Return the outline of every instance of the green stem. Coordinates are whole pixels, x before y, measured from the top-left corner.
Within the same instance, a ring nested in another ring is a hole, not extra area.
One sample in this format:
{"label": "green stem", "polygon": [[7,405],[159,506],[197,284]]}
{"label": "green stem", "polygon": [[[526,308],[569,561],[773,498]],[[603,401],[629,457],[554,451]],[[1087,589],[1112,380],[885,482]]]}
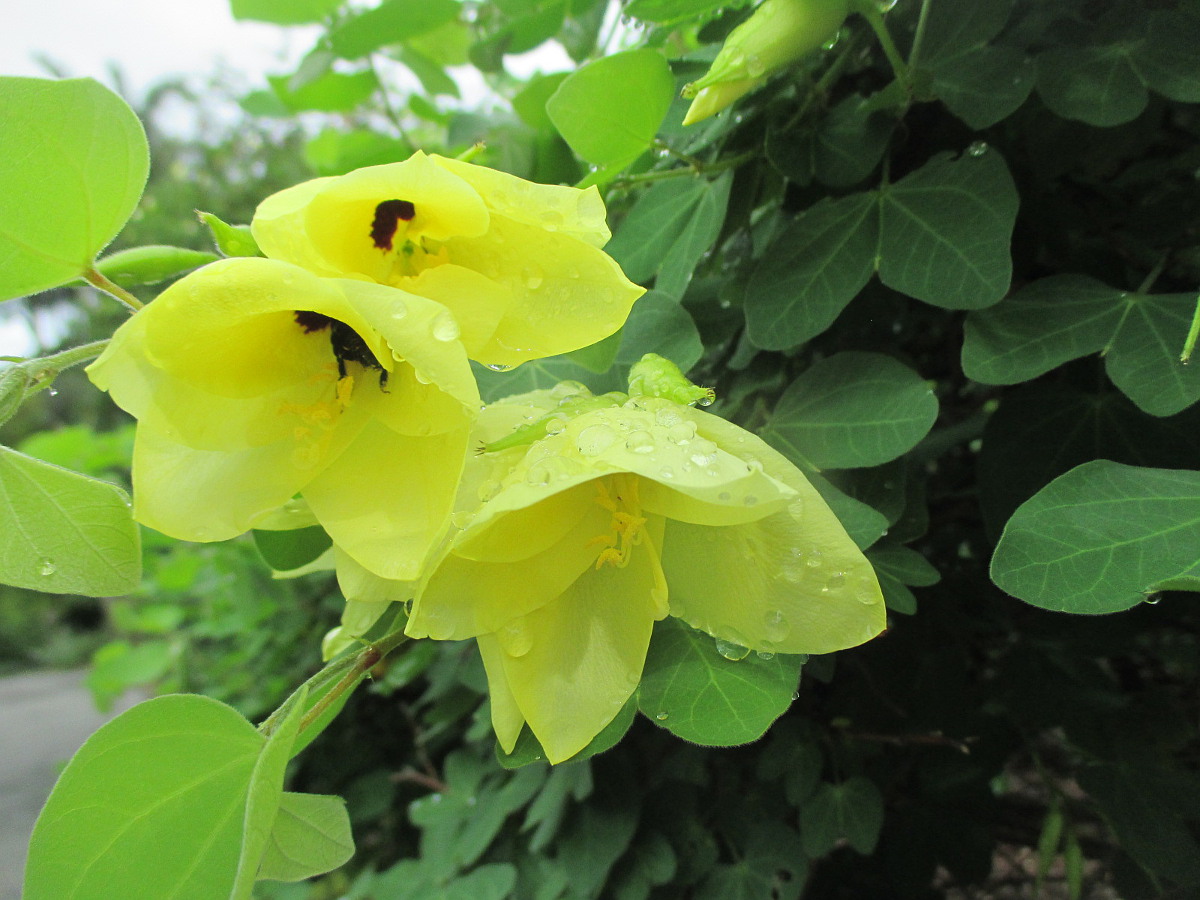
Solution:
{"label": "green stem", "polygon": [[132,294],[110,280],[92,266],[84,272],[82,277],[91,285],[101,291],[108,294],[121,302],[135,312],[145,305]]}
{"label": "green stem", "polygon": [[400,118],[390,101],[387,90],[379,76],[375,63],[373,54],[368,54],[367,59],[368,68],[378,84],[378,93],[385,116],[393,126],[399,139],[404,142],[408,143]]}
{"label": "green stem", "polygon": [[923,0],[920,11],[908,62],[909,70],[915,70],[918,64],[926,27],[927,18],[932,0]]}
{"label": "green stem", "polygon": [[1151,289],[1159,276],[1165,267],[1168,258],[1165,254],[1143,280],[1137,289],[1136,293],[1140,295],[1147,294]]}
{"label": "green stem", "polygon": [[[298,733],[302,733],[315,722],[348,691],[353,689],[366,673],[394,650],[409,639],[402,631],[397,631],[368,646],[353,658],[353,665],[341,678],[336,685],[306,712],[300,721]],[[321,679],[323,683],[329,679],[331,673],[327,670],[313,677],[310,682]],[[337,671],[336,666],[330,666],[333,671]]]}
{"label": "green stem", "polygon": [[691,166],[655,171],[627,176],[614,181],[613,185],[622,187],[630,185],[649,183],[680,177],[713,174],[732,168],[758,157],[760,152],[756,149],[710,164],[700,164],[700,169]]}
{"label": "green stem", "polygon": [[94,359],[102,353],[109,343],[110,339],[103,339],[59,352],[43,358],[39,361],[43,364],[39,372],[51,373],[55,375],[66,369]]}
{"label": "green stem", "polygon": [[1186,337],[1180,359],[1181,363],[1188,364],[1195,346],[1200,335],[1200,296],[1198,296],[1195,309],[1190,327]]}
{"label": "green stem", "polygon": [[875,34],[894,73],[896,79],[907,88],[909,81],[909,67],[899,52],[887,28],[882,15],[877,6],[870,0],[864,0],[855,4],[854,8],[865,18]]}

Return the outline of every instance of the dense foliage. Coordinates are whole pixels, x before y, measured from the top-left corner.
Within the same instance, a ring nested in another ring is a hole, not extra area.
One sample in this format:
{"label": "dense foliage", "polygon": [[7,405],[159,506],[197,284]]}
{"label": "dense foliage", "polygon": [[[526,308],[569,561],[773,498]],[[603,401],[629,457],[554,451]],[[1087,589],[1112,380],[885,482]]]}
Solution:
{"label": "dense foliage", "polygon": [[[173,870],[150,847],[167,822],[221,837],[229,895],[280,898],[523,898],[932,897],[988,881],[998,860],[1031,848],[1027,882],[1062,881],[1069,896],[1190,897],[1200,885],[1200,736],[1195,714],[1200,619],[1187,593],[1200,586],[1200,365],[1183,362],[1196,338],[1200,191],[1200,6],[1193,0],[908,0],[853,3],[832,35],[826,21],[838,2],[791,0],[820,14],[789,32],[796,48],[759,47],[749,5],[697,0],[439,2],[387,0],[365,9],[336,0],[231,0],[235,16],[287,26],[318,22],[321,34],[299,68],[244,98],[241,143],[179,152],[182,174],[157,171],[121,246],[176,244],[207,250],[184,210],[198,205],[228,222],[248,222],[256,200],[293,181],[406,158],[417,149],[471,160],[539,182],[600,186],[614,236],[606,248],[630,279],[649,288],[619,334],[573,353],[477,375],[483,400],[575,381],[597,393],[624,389],[631,365],[649,351],[669,358],[717,395],[710,410],[756,433],[804,471],[874,566],[889,609],[887,633],[862,647],[814,657],[747,653],[668,618],[657,624],[639,693],[579,759],[551,767],[528,731],[507,755],[493,742],[483,667],[473,642],[393,641],[335,662],[283,702],[320,664],[320,636],[337,624],[341,602],[328,572],[304,572],[329,543],[318,528],[194,546],[136,529],[121,488],[39,463],[122,481],[131,431],[86,385],[62,376],[89,428],[42,429],[38,405],[60,372],[101,352],[92,344],[0,368],[0,420],[11,414],[0,455],[0,520],[15,539],[0,549],[0,580],[17,588],[105,598],[111,640],[95,654],[92,684],[103,699],[139,682],[205,693],[258,722],[283,703],[260,730],[213,698],[162,696],[98,733],[65,774],[35,835],[27,897],[102,896],[78,871],[79,848],[56,836],[93,803],[121,806],[131,788],[109,765],[137,770],[142,812],[219,758],[228,783],[208,801],[150,818],[98,867],[161,897]],[[62,81],[52,121],[65,145],[86,118],[122,135],[87,186],[91,228],[40,228],[74,215],[78,191],[43,189],[34,204],[0,210],[0,296],[29,294],[80,277],[137,205],[145,168],[137,119],[100,86]],[[741,92],[724,112],[683,126],[695,88],[727,38]],[[148,300],[162,281],[203,262],[178,250],[94,268]],[[0,153],[15,160],[28,134],[4,107],[21,94],[9,79],[0,91]],[[517,77],[514,56],[558,46],[563,71]],[[30,192],[16,163],[0,173],[4,196]],[[161,736],[157,764],[117,750]],[[78,339],[106,339],[118,320],[108,309]],[[6,242],[10,231],[48,252],[31,262]],[[225,256],[244,253],[219,221],[211,232]],[[305,712],[332,690],[338,703],[313,719]],[[234,795],[246,817],[220,831]],[[298,577],[272,581],[259,559]],[[221,863],[195,850],[195,872]],[[222,177],[199,182],[205,157]]]}

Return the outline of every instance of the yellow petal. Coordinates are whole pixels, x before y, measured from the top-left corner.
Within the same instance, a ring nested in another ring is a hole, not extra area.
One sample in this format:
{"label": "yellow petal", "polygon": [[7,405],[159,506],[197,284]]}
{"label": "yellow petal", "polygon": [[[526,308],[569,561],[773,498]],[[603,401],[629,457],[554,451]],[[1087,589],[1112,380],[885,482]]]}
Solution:
{"label": "yellow petal", "polygon": [[488,679],[492,723],[499,743],[506,753],[512,752],[525,722],[524,718],[509,687],[505,673],[499,643],[493,635],[480,635],[477,639],[478,645]]}
{"label": "yellow petal", "polygon": [[303,495],[335,544],[370,571],[387,579],[417,579],[424,561],[448,523],[458,479],[467,449],[468,428],[429,436],[399,435],[377,419],[363,427],[355,441],[304,488]]}
{"label": "yellow petal", "polygon": [[319,192],[337,180],[333,177],[324,177],[307,181],[280,191],[265,198],[257,207],[251,223],[251,231],[261,251],[269,258],[286,261],[322,276],[345,277],[346,273],[339,271],[326,261],[319,249],[313,244],[304,227],[305,208]]}
{"label": "yellow petal", "polygon": [[[523,544],[521,530],[508,527],[508,517],[498,519],[495,532],[479,543],[496,558],[482,561],[462,556],[452,550],[440,561],[416,597],[407,631],[411,636],[441,639],[461,639],[496,631],[514,619],[541,608],[562,594],[582,573],[593,567],[600,549],[592,540],[608,532],[610,514],[591,501],[594,492],[586,485],[585,493],[564,495],[578,505],[569,518],[557,519],[561,504],[540,505],[513,520],[514,525],[533,525],[536,515],[546,516],[539,526],[552,542],[532,553]],[[511,545],[509,554],[502,553],[504,539]]]}
{"label": "yellow petal", "polygon": [[[406,601],[414,595],[416,583],[412,581],[388,579],[382,578],[364,567],[337,545],[332,548],[339,587],[348,604],[358,603],[368,606],[387,605],[393,603]],[[343,614],[343,625],[347,617]]]}
{"label": "yellow petal", "polygon": [[667,525],[662,554],[664,568],[671,588],[670,613],[715,636],[760,651],[792,653],[824,653],[859,645],[880,633],[885,626],[885,609],[873,569],[813,489],[786,510],[751,523],[713,528],[673,521]]}
{"label": "yellow petal", "polygon": [[663,583],[657,555],[649,551],[634,553],[627,568],[606,567],[587,570],[560,598],[495,633],[505,680],[520,712],[554,764],[578,754],[617,714],[639,684],[656,611],[654,595]]}
{"label": "yellow petal", "polygon": [[629,281],[615,261],[601,250],[577,238],[496,215],[487,234],[474,238],[460,237],[445,242],[451,263],[478,271],[509,289],[514,299],[496,331],[493,339],[475,358],[488,365],[514,366],[531,359],[567,352],[595,342],[615,332],[625,323],[633,303],[645,290]]}
{"label": "yellow petal", "polygon": [[604,246],[612,235],[606,223],[606,208],[596,186],[585,189],[534,183],[500,171],[434,155],[429,158],[436,164],[457,175],[473,186],[484,199],[492,213],[519,222],[579,239],[598,248]]}

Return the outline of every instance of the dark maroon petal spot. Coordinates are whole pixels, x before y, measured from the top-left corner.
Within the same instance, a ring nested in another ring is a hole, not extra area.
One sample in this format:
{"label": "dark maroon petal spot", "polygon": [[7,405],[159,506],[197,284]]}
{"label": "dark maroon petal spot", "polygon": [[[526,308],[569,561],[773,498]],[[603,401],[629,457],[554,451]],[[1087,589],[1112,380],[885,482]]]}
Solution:
{"label": "dark maroon petal spot", "polygon": [[393,248],[393,240],[400,221],[411,221],[415,215],[415,205],[408,200],[392,199],[381,202],[376,207],[371,229],[371,237],[375,247],[382,250],[389,251]]}
{"label": "dark maroon petal spot", "polygon": [[303,327],[305,333],[311,333],[322,330],[330,326],[335,320],[325,315],[313,311],[303,310],[301,311],[295,311],[294,316],[296,323]]}

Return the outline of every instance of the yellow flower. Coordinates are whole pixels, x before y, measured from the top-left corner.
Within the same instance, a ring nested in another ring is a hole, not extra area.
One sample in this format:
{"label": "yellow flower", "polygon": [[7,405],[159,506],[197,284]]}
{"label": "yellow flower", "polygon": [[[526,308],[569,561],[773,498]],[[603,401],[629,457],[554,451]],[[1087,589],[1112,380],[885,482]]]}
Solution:
{"label": "yellow flower", "polygon": [[139,521],[175,537],[198,541],[223,540],[242,533],[298,493],[344,552],[385,578],[413,578],[448,518],[468,445],[469,428],[480,406],[476,386],[452,316],[444,307],[424,297],[362,281],[321,278],[287,263],[259,257],[218,261],[181,279],[117,330],[104,354],[87,369],[92,380],[139,420],[133,462],[135,514]]}
{"label": "yellow flower", "polygon": [[684,87],[684,97],[695,97],[682,123],[688,125],[712,116],[764,82],[772,73],[802,58],[834,37],[849,13],[849,0],[764,0],[753,15],[730,33],[707,73],[700,79]]}
{"label": "yellow flower", "polygon": [[294,263],[320,275],[363,278],[433,299],[451,309],[460,326],[469,357],[496,368],[511,367],[531,359],[567,352],[598,341],[620,329],[643,289],[629,282],[615,262],[600,249],[610,237],[603,203],[595,187],[585,190],[536,184],[487,168],[419,152],[404,162],[360,169],[343,176],[315,179],[274,194],[260,204],[251,225],[254,236],[266,256]]}
{"label": "yellow flower", "polygon": [[[824,653],[866,642],[884,628],[884,605],[873,570],[812,486],[792,464],[753,435],[713,415],[664,399],[639,397],[624,405],[586,411],[534,443],[488,453],[467,464],[462,492],[484,501],[432,570],[417,595],[407,629],[410,636],[443,639],[477,638],[489,679],[493,724],[501,746],[510,751],[526,722],[554,763],[583,749],[617,713],[639,684],[654,621],[671,614],[715,637],[763,652]],[[553,392],[536,392],[486,408],[478,424],[484,439],[491,441],[556,406]]]}

